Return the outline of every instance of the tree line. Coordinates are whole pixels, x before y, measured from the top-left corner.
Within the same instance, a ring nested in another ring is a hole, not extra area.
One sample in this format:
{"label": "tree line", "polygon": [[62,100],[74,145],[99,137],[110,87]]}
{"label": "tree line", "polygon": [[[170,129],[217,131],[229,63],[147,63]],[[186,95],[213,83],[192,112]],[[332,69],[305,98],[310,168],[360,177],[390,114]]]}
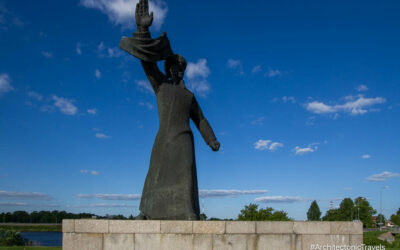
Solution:
{"label": "tree line", "polygon": [[54,223],[56,224],[61,223],[63,219],[81,219],[97,217],[95,218],[119,219],[121,220],[128,219],[133,219],[132,215],[128,218],[122,215],[114,215],[98,216],[94,214],[90,213],[80,213],[76,214],[63,211],[53,210],[55,211],[36,211],[29,213],[25,211],[16,211],[12,213],[8,212],[9,213],[0,213],[0,222],[5,223]]}

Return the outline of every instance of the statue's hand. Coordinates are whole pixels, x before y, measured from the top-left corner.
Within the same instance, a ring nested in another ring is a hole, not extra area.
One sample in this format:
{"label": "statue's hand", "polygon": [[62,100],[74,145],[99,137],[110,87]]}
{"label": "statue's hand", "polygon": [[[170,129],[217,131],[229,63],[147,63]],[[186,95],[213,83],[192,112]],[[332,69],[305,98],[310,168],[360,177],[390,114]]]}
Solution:
{"label": "statue's hand", "polygon": [[139,0],[139,1],[136,6],[135,14],[135,18],[137,26],[138,26],[138,30],[141,29],[148,29],[149,25],[150,27],[153,21],[153,13],[152,11],[149,15],[149,9],[148,0]]}
{"label": "statue's hand", "polygon": [[209,145],[213,151],[218,151],[220,147],[220,143],[216,140],[214,141],[212,141]]}

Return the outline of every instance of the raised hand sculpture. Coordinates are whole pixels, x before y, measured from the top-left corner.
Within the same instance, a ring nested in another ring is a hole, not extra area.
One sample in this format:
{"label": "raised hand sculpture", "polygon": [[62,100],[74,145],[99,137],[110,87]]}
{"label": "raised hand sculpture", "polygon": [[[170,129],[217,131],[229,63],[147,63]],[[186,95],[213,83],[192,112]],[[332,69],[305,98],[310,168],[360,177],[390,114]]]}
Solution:
{"label": "raised hand sculpture", "polygon": [[[152,150],[149,169],[144,186],[140,206],[140,213],[137,219],[186,220],[198,220],[200,212],[199,208],[198,187],[193,135],[189,125],[191,118],[206,142],[214,152],[219,150],[220,144],[217,140],[210,125],[204,116],[192,92],[186,89],[183,78],[187,63],[183,56],[173,53],[170,47],[169,40],[164,32],[158,39],[151,39],[149,29],[153,20],[153,13],[149,14],[148,0],[140,0],[136,7],[135,16],[137,30],[132,38],[123,37],[119,47],[141,60],[142,66],[157,98],[157,103],[159,119],[159,129]],[[165,60],[165,75],[159,70],[156,61]]]}

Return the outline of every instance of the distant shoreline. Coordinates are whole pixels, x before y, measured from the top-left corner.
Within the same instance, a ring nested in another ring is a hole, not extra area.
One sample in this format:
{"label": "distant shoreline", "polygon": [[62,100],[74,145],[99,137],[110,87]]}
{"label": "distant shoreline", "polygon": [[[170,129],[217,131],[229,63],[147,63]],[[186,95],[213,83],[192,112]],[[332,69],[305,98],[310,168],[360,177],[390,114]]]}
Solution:
{"label": "distant shoreline", "polygon": [[21,232],[62,232],[62,224],[58,224],[40,223],[0,223],[0,230],[13,230]]}

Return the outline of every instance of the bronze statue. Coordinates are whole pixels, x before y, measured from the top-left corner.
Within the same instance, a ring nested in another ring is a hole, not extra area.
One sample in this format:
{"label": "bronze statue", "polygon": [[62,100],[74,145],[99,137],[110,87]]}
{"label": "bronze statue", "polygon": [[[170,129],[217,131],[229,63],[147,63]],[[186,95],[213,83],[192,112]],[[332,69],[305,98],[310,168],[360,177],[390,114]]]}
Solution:
{"label": "bronze statue", "polygon": [[[189,122],[191,118],[199,130],[203,138],[213,151],[218,151],[220,146],[208,122],[205,118],[192,92],[186,89],[183,78],[187,63],[183,56],[173,53],[165,32],[158,39],[152,39],[149,30],[153,20],[153,13],[149,14],[148,0],[140,0],[136,6],[135,17],[137,26],[137,30],[132,38],[122,37],[120,47],[124,50],[139,59],[156,95],[159,119],[159,129],[152,150],[149,169],[144,186],[140,206],[140,213],[137,219],[186,220],[199,220],[199,206],[198,189],[193,136]],[[159,70],[156,61],[165,60],[165,75]]]}

